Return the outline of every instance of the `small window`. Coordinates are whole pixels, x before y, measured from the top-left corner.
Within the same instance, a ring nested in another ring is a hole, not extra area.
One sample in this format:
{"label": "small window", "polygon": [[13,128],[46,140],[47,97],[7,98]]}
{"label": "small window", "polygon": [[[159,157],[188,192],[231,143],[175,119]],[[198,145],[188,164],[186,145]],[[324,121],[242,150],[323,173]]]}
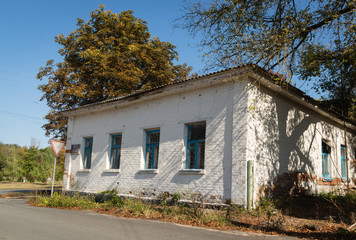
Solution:
{"label": "small window", "polygon": [[345,179],[347,178],[347,172],[346,157],[346,150],[344,145],[341,145],[341,149],[340,147],[341,153],[341,166],[342,178]]}
{"label": "small window", "polygon": [[86,169],[90,169],[91,167],[91,160],[92,150],[93,138],[85,138],[84,141],[85,142],[84,147],[84,154],[83,167]]}
{"label": "small window", "polygon": [[118,135],[112,135],[111,147],[110,162],[110,168],[113,169],[119,169],[120,167],[121,148],[122,135],[120,134],[116,134]]}
{"label": "small window", "polygon": [[157,169],[158,167],[159,146],[160,136],[160,130],[154,130],[150,131],[146,131],[146,145],[145,164],[145,169]]}
{"label": "small window", "polygon": [[331,148],[327,143],[323,141],[322,144],[322,176],[325,178],[329,178],[330,176],[330,162],[329,164],[330,158]]}
{"label": "small window", "polygon": [[189,169],[204,169],[205,141],[206,124],[204,123],[200,123],[202,124],[192,124],[187,126],[188,131],[187,148],[187,153],[186,168]]}

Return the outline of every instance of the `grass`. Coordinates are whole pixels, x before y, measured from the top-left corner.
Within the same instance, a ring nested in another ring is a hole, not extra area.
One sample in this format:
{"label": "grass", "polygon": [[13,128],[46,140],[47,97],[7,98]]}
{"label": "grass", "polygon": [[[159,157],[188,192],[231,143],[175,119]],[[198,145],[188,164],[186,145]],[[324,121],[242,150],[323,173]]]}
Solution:
{"label": "grass", "polygon": [[289,203],[289,208],[294,208],[299,211],[314,211],[310,203],[311,199],[315,202],[322,204],[340,204],[340,210],[347,212],[346,208],[341,210],[341,206],[345,206],[349,204],[355,207],[355,193],[343,196],[330,195],[304,199],[302,198],[289,199],[288,201],[278,202],[267,199],[262,199],[259,204],[259,207],[253,210],[247,210],[242,207],[232,205],[232,206],[219,210],[205,209],[202,205],[188,206],[182,204],[178,205],[171,204],[173,199],[175,204],[177,201],[176,196],[162,196],[160,204],[151,204],[144,202],[140,199],[125,199],[118,196],[116,191],[113,190],[104,192],[99,196],[95,197],[81,196],[77,194],[73,196],[66,195],[62,193],[54,193],[54,197],[44,196],[39,196],[33,197],[30,201],[34,206],[64,208],[84,210],[90,210],[102,213],[114,215],[121,217],[153,219],[190,225],[225,230],[255,231],[273,234],[289,235],[303,238],[322,239],[356,239],[356,231],[350,231],[346,230],[347,225],[342,222],[338,222],[334,220],[304,219],[298,218],[284,213],[284,209],[279,206],[283,203],[285,208]]}
{"label": "grass", "polygon": [[[47,184],[40,182],[35,183],[25,182],[26,183],[20,182],[0,182],[0,189],[24,189],[28,190],[45,189],[51,189],[51,184]],[[55,187],[56,189],[60,189],[61,187],[61,183],[59,182],[60,183],[55,183]]]}

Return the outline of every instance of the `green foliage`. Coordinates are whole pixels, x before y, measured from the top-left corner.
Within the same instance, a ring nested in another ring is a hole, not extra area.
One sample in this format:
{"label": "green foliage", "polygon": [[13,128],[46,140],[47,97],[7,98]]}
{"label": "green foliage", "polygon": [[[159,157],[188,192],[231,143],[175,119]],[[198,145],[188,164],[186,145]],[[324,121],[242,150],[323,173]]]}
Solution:
{"label": "green foliage", "polygon": [[[198,1],[186,6],[181,25],[192,33],[202,36],[201,44],[206,52],[206,57],[215,65],[222,67],[251,63],[267,68],[272,68],[279,65],[293,66],[294,61],[298,59],[299,50],[308,44],[314,44],[322,39],[326,45],[333,44],[337,34],[334,30],[339,27],[346,41],[354,38],[355,26],[354,20],[356,4],[354,0],[340,1],[323,0],[319,1],[301,1],[297,2],[288,0],[212,0],[209,4]],[[324,29],[329,34],[321,33]]]}
{"label": "green foliage", "polygon": [[345,117],[356,117],[356,87],[356,72],[355,68],[356,64],[356,26],[355,22],[356,16],[356,0],[339,1],[325,0],[316,1],[310,0],[303,1],[277,0],[212,0],[208,3],[200,0],[186,6],[184,16],[179,20],[182,27],[187,29],[193,34],[201,37],[200,44],[204,51],[204,56],[212,68],[223,68],[246,64],[257,65],[268,70],[278,70],[290,79],[295,71],[305,80],[316,80],[315,88],[319,93],[324,95],[324,100],[329,100],[328,105],[334,108],[339,108]]}
{"label": "green foliage", "polygon": [[123,204],[122,207],[125,211],[127,211],[133,215],[136,216],[148,216],[153,210],[152,206],[149,204],[145,204],[142,200],[138,199],[133,199],[135,200],[129,199],[125,199]]}
{"label": "green foliage", "polygon": [[118,193],[116,189],[113,189],[111,190],[100,192],[100,198],[105,200],[103,201],[110,206],[114,207],[123,205],[123,199],[121,199],[118,195]]}
{"label": "green foliage", "polygon": [[350,231],[344,228],[339,228],[337,231],[338,239],[356,239],[356,231],[354,230],[355,231]]}
{"label": "green foliage", "polygon": [[327,93],[327,95],[323,98],[324,102],[329,107],[340,111],[339,114],[356,120],[356,110],[355,106],[356,100],[356,38],[354,38],[352,44],[336,41],[336,49],[331,49],[327,47],[318,45],[308,45],[301,54],[301,59],[298,73],[299,72],[302,78],[306,80],[311,80],[316,78],[315,90],[319,93]]}
{"label": "green foliage", "polygon": [[[32,146],[30,148],[22,147],[16,145],[0,144],[0,160],[1,164],[0,175],[2,180],[13,181],[22,181],[23,177],[27,180],[31,182],[37,181],[44,182],[50,177],[52,177],[54,156],[52,149],[49,147],[42,149]],[[56,179],[58,180],[62,179],[64,166],[63,167],[64,158],[64,154],[63,150],[58,158],[57,156]]]}
{"label": "green foliage", "polygon": [[267,198],[263,198],[259,201],[257,211],[258,209],[259,214],[266,214],[268,218],[270,218],[278,213],[277,209],[274,203],[271,199]]}
{"label": "green foliage", "polygon": [[93,198],[85,196],[81,196],[78,194],[73,195],[75,196],[64,195],[66,194],[54,192],[52,197],[44,196],[40,196],[34,199],[33,200],[35,205],[38,206],[52,207],[65,208],[70,208],[77,207],[83,209],[92,209],[96,207],[97,207],[97,203],[93,200]]}
{"label": "green foliage", "polygon": [[133,16],[133,11],[125,11],[118,14],[105,10],[102,4],[100,8],[90,13],[90,19],[86,22],[82,19],[78,19],[77,28],[67,36],[60,34],[54,40],[63,47],[58,52],[65,60],[55,64],[53,60],[49,60],[45,67],[41,68],[37,76],[41,80],[46,80],[45,84],[40,85],[39,89],[44,93],[41,99],[46,101],[51,110],[45,117],[49,122],[43,126],[47,135],[52,134],[56,137],[65,137],[66,119],[58,114],[58,112],[100,101],[125,95],[148,89],[180,79],[186,79],[191,69],[186,65],[174,65],[173,61],[177,59],[177,53],[174,45],[168,42],[162,42],[158,38],[150,36],[146,22]]}
{"label": "green foliage", "polygon": [[334,192],[327,193],[323,193],[319,194],[318,199],[322,200],[320,201],[334,202],[335,204],[339,204],[352,203],[356,204],[356,191],[351,191],[343,195],[338,194]]}

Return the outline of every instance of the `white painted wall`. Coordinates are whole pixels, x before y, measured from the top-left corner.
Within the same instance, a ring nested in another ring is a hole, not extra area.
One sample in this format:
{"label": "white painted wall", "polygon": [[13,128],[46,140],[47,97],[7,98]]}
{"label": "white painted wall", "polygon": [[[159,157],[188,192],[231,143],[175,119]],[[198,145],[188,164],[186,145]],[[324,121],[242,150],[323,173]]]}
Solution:
{"label": "white painted wall", "polygon": [[[79,155],[67,154],[65,167],[68,175],[64,177],[64,189],[85,192],[95,192],[113,189],[118,189],[119,194],[154,197],[164,192],[185,194],[185,198],[189,199],[191,194],[197,194],[207,202],[223,202],[228,198],[239,204],[245,204],[245,175],[246,123],[247,97],[244,93],[243,84],[230,82],[202,89],[186,89],[182,92],[163,97],[159,94],[152,100],[144,101],[121,108],[113,109],[95,113],[88,113],[69,117],[68,137],[67,145],[76,144],[81,144],[81,151]],[[186,124],[206,120],[205,165],[204,174],[184,173],[180,170],[185,168],[186,158],[186,145],[187,133]],[[144,169],[145,129],[160,128],[160,144],[158,166],[158,173],[145,173],[139,170]],[[107,172],[108,167],[111,139],[110,135],[115,133],[122,133],[122,142],[120,172]],[[90,172],[83,169],[82,162],[85,137],[93,137],[92,165]],[[230,143],[234,138],[234,145]]]}
{"label": "white painted wall", "polygon": [[[304,186],[309,192],[315,194],[326,191],[337,190],[345,186],[345,183],[340,186],[324,185],[319,185],[317,179],[322,180],[322,140],[327,140],[332,149],[330,157],[331,178],[341,178],[341,155],[340,150],[341,144],[345,145],[343,128],[339,125],[302,106],[297,104],[274,92],[261,86],[257,87],[251,85],[249,92],[249,104],[250,108],[248,116],[248,121],[247,160],[255,160],[254,193],[254,199],[259,198],[261,188],[275,181],[277,177],[285,173],[296,172],[300,172],[307,173],[316,179]],[[349,148],[348,155],[349,159],[354,159],[353,135],[349,132],[347,144]],[[354,177],[355,173],[354,168],[349,168],[350,177]]]}
{"label": "white painted wall", "polygon": [[[69,116],[67,146],[74,144],[81,144],[80,155],[67,153],[63,186],[64,190],[75,190],[83,192],[94,192],[117,189],[120,194],[147,197],[156,197],[163,192],[179,193],[189,200],[192,194],[196,194],[203,200],[209,202],[224,202],[228,200],[240,205],[246,205],[247,187],[247,160],[254,160],[254,200],[258,200],[260,188],[273,181],[279,176],[289,172],[306,172],[317,179],[303,186],[312,193],[331,190],[330,186],[316,184],[322,174],[321,145],[322,139],[328,140],[332,146],[331,163],[331,177],[338,178],[341,171],[340,144],[344,144],[342,128],[333,122],[267,88],[247,85],[247,73],[241,70],[211,75],[191,81],[166,87],[161,93],[149,92],[140,96],[135,100],[130,99],[80,109]],[[187,131],[186,124],[206,121],[205,170],[197,174],[180,171],[185,168]],[[145,130],[160,128],[160,146],[157,172],[143,172],[146,139]],[[108,169],[111,139],[111,134],[122,133],[120,171]],[[93,137],[92,166],[90,170],[83,170],[84,137]],[[353,159],[355,150],[351,143],[355,141],[354,136],[349,134],[349,159]],[[355,169],[349,167],[350,177],[356,178]]]}

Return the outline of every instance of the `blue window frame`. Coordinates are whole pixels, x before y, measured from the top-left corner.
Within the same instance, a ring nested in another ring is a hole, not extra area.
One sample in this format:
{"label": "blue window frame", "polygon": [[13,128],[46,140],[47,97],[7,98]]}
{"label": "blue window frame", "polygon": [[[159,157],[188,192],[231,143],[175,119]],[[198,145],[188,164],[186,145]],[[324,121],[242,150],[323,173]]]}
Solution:
{"label": "blue window frame", "polygon": [[91,167],[91,160],[92,150],[93,138],[85,138],[84,141],[85,144],[84,149],[84,158],[83,165],[85,169],[90,169]]}
{"label": "blue window frame", "polygon": [[342,178],[345,179],[347,178],[347,172],[346,157],[346,150],[344,145],[341,145],[341,149],[340,147],[341,153],[341,166]]}
{"label": "blue window frame", "polygon": [[331,147],[323,141],[322,144],[322,176],[325,178],[330,178],[330,165],[329,161],[331,149]]}
{"label": "blue window frame", "polygon": [[120,167],[121,148],[122,136],[121,134],[115,134],[117,135],[112,135],[111,145],[110,164],[110,168],[113,169],[119,169]]}
{"label": "blue window frame", "polygon": [[151,131],[146,131],[146,145],[145,164],[145,169],[157,169],[158,167],[159,146],[160,136],[160,130],[149,130]]}
{"label": "blue window frame", "polygon": [[187,147],[186,168],[189,169],[204,169],[205,153],[206,124],[204,123],[201,123],[197,124],[193,124],[187,125]]}

